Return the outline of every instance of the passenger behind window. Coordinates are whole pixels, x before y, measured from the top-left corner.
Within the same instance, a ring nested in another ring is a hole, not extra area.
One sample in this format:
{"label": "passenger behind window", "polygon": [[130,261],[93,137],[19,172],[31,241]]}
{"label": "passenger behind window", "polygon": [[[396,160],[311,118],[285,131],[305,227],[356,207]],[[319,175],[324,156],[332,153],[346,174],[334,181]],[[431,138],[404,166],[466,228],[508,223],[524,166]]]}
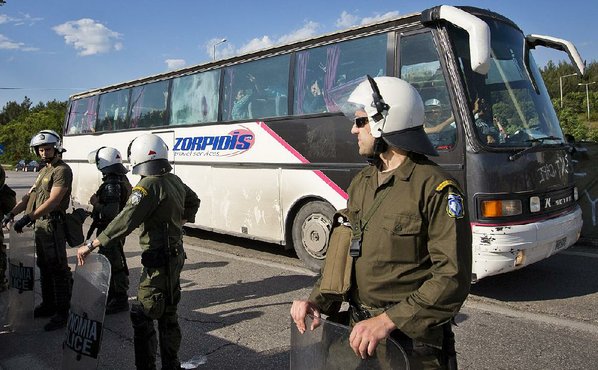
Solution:
{"label": "passenger behind window", "polygon": [[[425,100],[425,115],[424,130],[433,144],[438,149],[450,149],[455,145],[456,139],[456,123],[448,105],[444,105],[436,98]],[[446,118],[445,118],[448,111],[451,114]]]}
{"label": "passenger behind window", "polygon": [[308,93],[306,95],[306,99],[303,105],[303,111],[306,113],[318,113],[327,112],[327,109],[321,89],[322,83],[321,79],[314,79],[310,84]]}
{"label": "passenger behind window", "polygon": [[239,89],[237,92],[231,113],[231,117],[235,120],[239,120],[251,118],[249,115],[249,111],[248,109],[253,93],[252,89]]}
{"label": "passenger behind window", "polygon": [[484,98],[477,97],[475,101],[473,110],[476,128],[478,133],[478,135],[483,142],[490,145],[494,145],[505,141],[507,135],[501,123],[496,119],[492,119],[489,105]]}

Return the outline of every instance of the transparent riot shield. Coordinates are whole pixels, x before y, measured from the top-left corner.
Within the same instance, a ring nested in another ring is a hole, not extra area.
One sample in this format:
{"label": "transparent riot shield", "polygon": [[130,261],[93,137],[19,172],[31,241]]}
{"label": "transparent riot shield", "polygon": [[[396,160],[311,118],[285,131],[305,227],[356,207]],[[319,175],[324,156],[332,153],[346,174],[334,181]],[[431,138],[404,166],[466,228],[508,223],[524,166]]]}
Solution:
{"label": "transparent riot shield", "polygon": [[409,369],[408,360],[403,350],[398,343],[390,338],[378,345],[375,356],[363,360],[354,353],[349,344],[350,327],[342,325],[322,319],[316,319],[319,324],[313,331],[309,330],[315,318],[308,316],[306,320],[306,332],[302,334],[297,329],[295,324],[291,321],[291,335],[290,370],[324,370],[337,369],[341,370],[360,369],[387,369],[398,370]]}
{"label": "transparent riot shield", "polygon": [[67,370],[74,369],[96,369],[98,365],[99,355],[102,337],[104,317],[111,272],[110,263],[105,256],[95,253],[88,256],[83,266],[76,266],[69,315],[67,323],[65,339],[63,343],[63,355],[62,368]]}
{"label": "transparent riot shield", "polygon": [[33,313],[35,301],[34,286],[35,260],[35,242],[33,228],[28,227],[23,229],[23,233],[18,233],[11,228],[9,234],[9,263],[8,267],[9,293],[8,301],[7,322],[9,330],[14,331],[27,331],[33,329]]}

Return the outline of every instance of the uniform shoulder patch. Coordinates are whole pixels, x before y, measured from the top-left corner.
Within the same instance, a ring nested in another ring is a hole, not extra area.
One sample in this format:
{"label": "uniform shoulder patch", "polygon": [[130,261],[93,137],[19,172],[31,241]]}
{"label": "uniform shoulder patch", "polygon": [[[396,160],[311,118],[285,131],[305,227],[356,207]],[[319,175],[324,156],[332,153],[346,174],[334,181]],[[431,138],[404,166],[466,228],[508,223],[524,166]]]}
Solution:
{"label": "uniform shoulder patch", "polygon": [[462,196],[458,194],[453,192],[448,192],[448,201],[446,211],[449,217],[456,218],[463,218],[464,214],[463,201]]}
{"label": "uniform shoulder patch", "polygon": [[132,189],[132,192],[138,191],[142,193],[144,195],[142,196],[147,196],[148,194],[147,190],[143,187],[138,185]]}
{"label": "uniform shoulder patch", "polygon": [[449,179],[442,181],[436,188],[435,191],[440,192],[442,192],[447,186],[451,186],[455,188],[460,190],[460,186],[453,180]]}
{"label": "uniform shoulder patch", "polygon": [[135,186],[132,190],[132,192],[129,198],[129,200],[132,205],[136,205],[140,203],[140,202],[143,198],[144,197],[148,195],[148,193],[146,189],[140,186]]}

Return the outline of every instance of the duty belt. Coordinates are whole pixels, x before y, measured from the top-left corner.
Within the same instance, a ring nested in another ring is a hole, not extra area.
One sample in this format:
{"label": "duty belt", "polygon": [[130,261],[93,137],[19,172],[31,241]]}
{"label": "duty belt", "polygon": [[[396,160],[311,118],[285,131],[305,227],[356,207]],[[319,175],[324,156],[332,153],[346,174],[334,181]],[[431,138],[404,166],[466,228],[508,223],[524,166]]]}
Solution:
{"label": "duty belt", "polygon": [[350,316],[352,321],[356,323],[379,315],[386,311],[395,304],[391,304],[381,308],[377,308],[371,307],[361,304],[354,302],[350,302],[350,306],[349,310]]}

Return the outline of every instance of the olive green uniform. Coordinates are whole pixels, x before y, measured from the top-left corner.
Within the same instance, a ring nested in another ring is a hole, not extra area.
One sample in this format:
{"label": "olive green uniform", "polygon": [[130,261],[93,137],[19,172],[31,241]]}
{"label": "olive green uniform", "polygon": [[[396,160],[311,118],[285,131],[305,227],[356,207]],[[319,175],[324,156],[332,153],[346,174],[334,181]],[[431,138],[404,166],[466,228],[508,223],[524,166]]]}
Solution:
{"label": "olive green uniform", "polygon": [[28,215],[49,199],[52,187],[66,188],[67,190],[57,207],[50,213],[37,219],[35,223],[35,244],[37,259],[37,265],[40,270],[40,276],[43,304],[52,309],[58,314],[63,316],[67,315],[70,303],[72,278],[67,259],[64,217],[69,206],[73,176],[70,167],[57,156],[41,170],[31,190],[26,212]]}
{"label": "olive green uniform", "polygon": [[184,263],[185,255],[182,239],[182,227],[184,220],[193,222],[199,206],[198,196],[175,175],[168,173],[161,176],[144,176],[133,189],[125,207],[97,238],[102,245],[108,245],[112,240],[121,239],[141,225],[139,241],[142,252],[142,270],[137,298],[131,309],[131,318],[134,330],[134,338],[136,365],[138,369],[155,369],[157,341],[153,321],[158,319],[159,341],[163,369],[178,369],[180,365],[178,355],[181,339],[181,334],[176,312],[180,296],[180,273]]}
{"label": "olive green uniform", "polygon": [[[468,221],[463,208],[462,195],[456,184],[433,163],[423,156],[410,153],[406,160],[379,185],[378,180],[379,170],[374,166],[368,166],[355,177],[348,190],[349,197],[347,209],[342,211],[349,219],[352,226],[359,225],[378,197],[385,197],[367,224],[361,238],[361,255],[355,259],[350,294],[352,323],[385,312],[398,329],[390,335],[398,340],[406,349],[412,368],[435,367],[443,362],[441,348],[449,342],[454,352],[454,343],[449,323],[459,310],[469,291],[471,275],[471,236]],[[318,280],[309,299],[316,303],[324,313],[333,314],[339,309],[340,304],[320,294]]]}
{"label": "olive green uniform", "polygon": [[[16,204],[16,193],[5,184],[5,170],[0,166],[0,214],[2,218],[13,209]],[[7,286],[6,274],[7,264],[6,246],[4,243],[4,239],[2,230],[0,230],[0,292],[6,290]]]}

